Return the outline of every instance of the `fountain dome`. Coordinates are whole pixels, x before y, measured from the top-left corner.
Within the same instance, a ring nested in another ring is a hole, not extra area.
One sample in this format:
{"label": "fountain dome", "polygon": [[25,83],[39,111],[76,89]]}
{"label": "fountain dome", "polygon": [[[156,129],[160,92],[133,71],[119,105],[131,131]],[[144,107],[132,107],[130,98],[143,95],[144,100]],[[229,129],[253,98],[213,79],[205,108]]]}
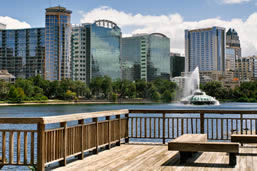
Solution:
{"label": "fountain dome", "polygon": [[209,104],[207,105],[219,104],[219,102],[213,97],[206,95],[206,93],[201,91],[201,90],[198,89],[194,91],[192,95],[188,96],[181,100],[181,103],[186,104],[202,105]]}

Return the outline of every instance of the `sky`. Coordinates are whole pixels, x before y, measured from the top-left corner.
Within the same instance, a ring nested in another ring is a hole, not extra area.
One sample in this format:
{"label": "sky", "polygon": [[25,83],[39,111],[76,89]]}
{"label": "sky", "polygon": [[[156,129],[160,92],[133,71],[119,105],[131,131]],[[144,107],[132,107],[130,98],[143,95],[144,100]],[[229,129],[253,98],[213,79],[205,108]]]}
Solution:
{"label": "sky", "polygon": [[52,6],[61,5],[72,11],[72,24],[78,24],[88,22],[93,22],[99,19],[106,19],[114,21],[121,29],[124,37],[138,33],[146,33],[159,32],[168,36],[171,41],[171,51],[184,54],[184,30],[216,26],[225,27],[226,29],[233,28],[239,33],[241,43],[243,56],[248,56],[257,55],[257,0],[126,0],[52,0],[1,0],[0,13],[0,23],[6,24],[8,28],[19,28],[44,27],[44,20],[45,8]]}

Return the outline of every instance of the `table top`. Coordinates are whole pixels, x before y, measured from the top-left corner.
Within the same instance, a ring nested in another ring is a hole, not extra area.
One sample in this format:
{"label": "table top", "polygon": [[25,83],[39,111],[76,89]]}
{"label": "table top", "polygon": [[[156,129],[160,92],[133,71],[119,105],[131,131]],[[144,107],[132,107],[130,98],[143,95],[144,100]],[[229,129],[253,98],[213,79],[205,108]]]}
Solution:
{"label": "table top", "polygon": [[207,134],[185,134],[177,138],[172,141],[171,140],[171,144],[173,142],[207,142]]}

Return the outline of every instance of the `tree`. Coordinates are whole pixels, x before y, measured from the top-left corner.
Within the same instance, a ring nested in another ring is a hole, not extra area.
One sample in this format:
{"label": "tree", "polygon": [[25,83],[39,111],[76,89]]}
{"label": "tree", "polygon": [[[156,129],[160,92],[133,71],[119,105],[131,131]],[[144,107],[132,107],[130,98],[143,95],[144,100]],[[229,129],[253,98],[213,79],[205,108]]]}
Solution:
{"label": "tree", "polygon": [[165,90],[163,94],[162,95],[162,101],[168,103],[172,101],[174,96],[169,90]]}
{"label": "tree", "polygon": [[1,99],[5,99],[8,98],[8,93],[10,88],[10,84],[2,80],[0,80],[0,97]]}
{"label": "tree", "polygon": [[204,92],[206,92],[206,94],[210,96],[215,97],[218,99],[222,99],[220,98],[223,94],[223,87],[221,83],[221,82],[216,81],[213,81],[205,83],[202,87]]}
{"label": "tree", "polygon": [[151,98],[152,100],[157,102],[160,101],[161,97],[160,93],[158,91],[154,91]]}
{"label": "tree", "polygon": [[102,87],[103,77],[95,77],[97,78],[93,78],[90,82],[89,86],[93,95],[95,96],[99,96],[102,91]]}
{"label": "tree", "polygon": [[112,94],[112,81],[110,77],[106,76],[105,75],[102,81],[101,88],[105,98],[109,97],[110,94]]}
{"label": "tree", "polygon": [[48,97],[50,97],[50,81],[46,80],[44,80],[40,75],[36,75],[38,76],[32,77],[29,79],[33,82],[34,86],[36,86],[42,89],[43,90],[43,94],[47,96]]}
{"label": "tree", "polygon": [[112,93],[112,94],[111,98],[112,102],[117,102],[118,100],[118,95],[116,93]]}
{"label": "tree", "polygon": [[74,100],[76,96],[76,93],[69,90],[67,90],[67,91],[64,95],[64,99],[67,100]]}
{"label": "tree", "polygon": [[19,102],[23,101],[24,100],[26,96],[22,88],[18,87],[20,88],[17,88],[18,95],[17,100]]}
{"label": "tree", "polygon": [[87,85],[83,82],[81,81],[74,81],[74,89],[72,91],[76,92],[77,96],[82,96],[88,98],[92,97],[91,96],[91,92]]}
{"label": "tree", "polygon": [[10,101],[15,102],[22,102],[25,98],[26,97],[24,92],[22,88],[16,88],[13,86],[12,85],[8,94],[8,97]]}
{"label": "tree", "polygon": [[17,79],[15,83],[15,87],[18,88],[22,88],[22,89],[27,97],[32,97],[34,94],[34,86],[32,81],[31,80],[21,79]]}
{"label": "tree", "polygon": [[16,86],[11,86],[11,87],[8,94],[8,98],[11,100],[16,100],[18,96],[18,92],[16,88],[14,87]]}
{"label": "tree", "polygon": [[147,96],[147,82],[144,80],[139,80],[137,81],[136,82],[136,91],[137,97],[142,98],[146,98]]}

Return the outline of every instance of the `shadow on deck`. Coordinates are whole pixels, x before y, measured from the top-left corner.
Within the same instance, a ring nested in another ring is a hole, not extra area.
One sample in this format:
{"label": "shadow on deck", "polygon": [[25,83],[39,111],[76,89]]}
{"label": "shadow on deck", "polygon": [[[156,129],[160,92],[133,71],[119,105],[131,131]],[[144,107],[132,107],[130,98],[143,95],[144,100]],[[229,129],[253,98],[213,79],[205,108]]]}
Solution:
{"label": "shadow on deck", "polygon": [[179,153],[174,151],[168,151],[167,145],[145,144],[123,144],[120,146],[118,146],[109,150],[102,151],[102,152],[96,155],[90,155],[85,157],[84,160],[75,161],[68,164],[64,167],[59,167],[55,169],[56,171],[71,170],[138,170],[183,170],[185,169],[196,170],[255,170],[257,167],[257,145],[247,145],[240,148],[240,153],[237,158],[237,164],[234,168],[228,165],[229,159],[227,153],[212,152],[196,153],[192,158],[188,159],[186,163],[180,164],[179,161]]}

